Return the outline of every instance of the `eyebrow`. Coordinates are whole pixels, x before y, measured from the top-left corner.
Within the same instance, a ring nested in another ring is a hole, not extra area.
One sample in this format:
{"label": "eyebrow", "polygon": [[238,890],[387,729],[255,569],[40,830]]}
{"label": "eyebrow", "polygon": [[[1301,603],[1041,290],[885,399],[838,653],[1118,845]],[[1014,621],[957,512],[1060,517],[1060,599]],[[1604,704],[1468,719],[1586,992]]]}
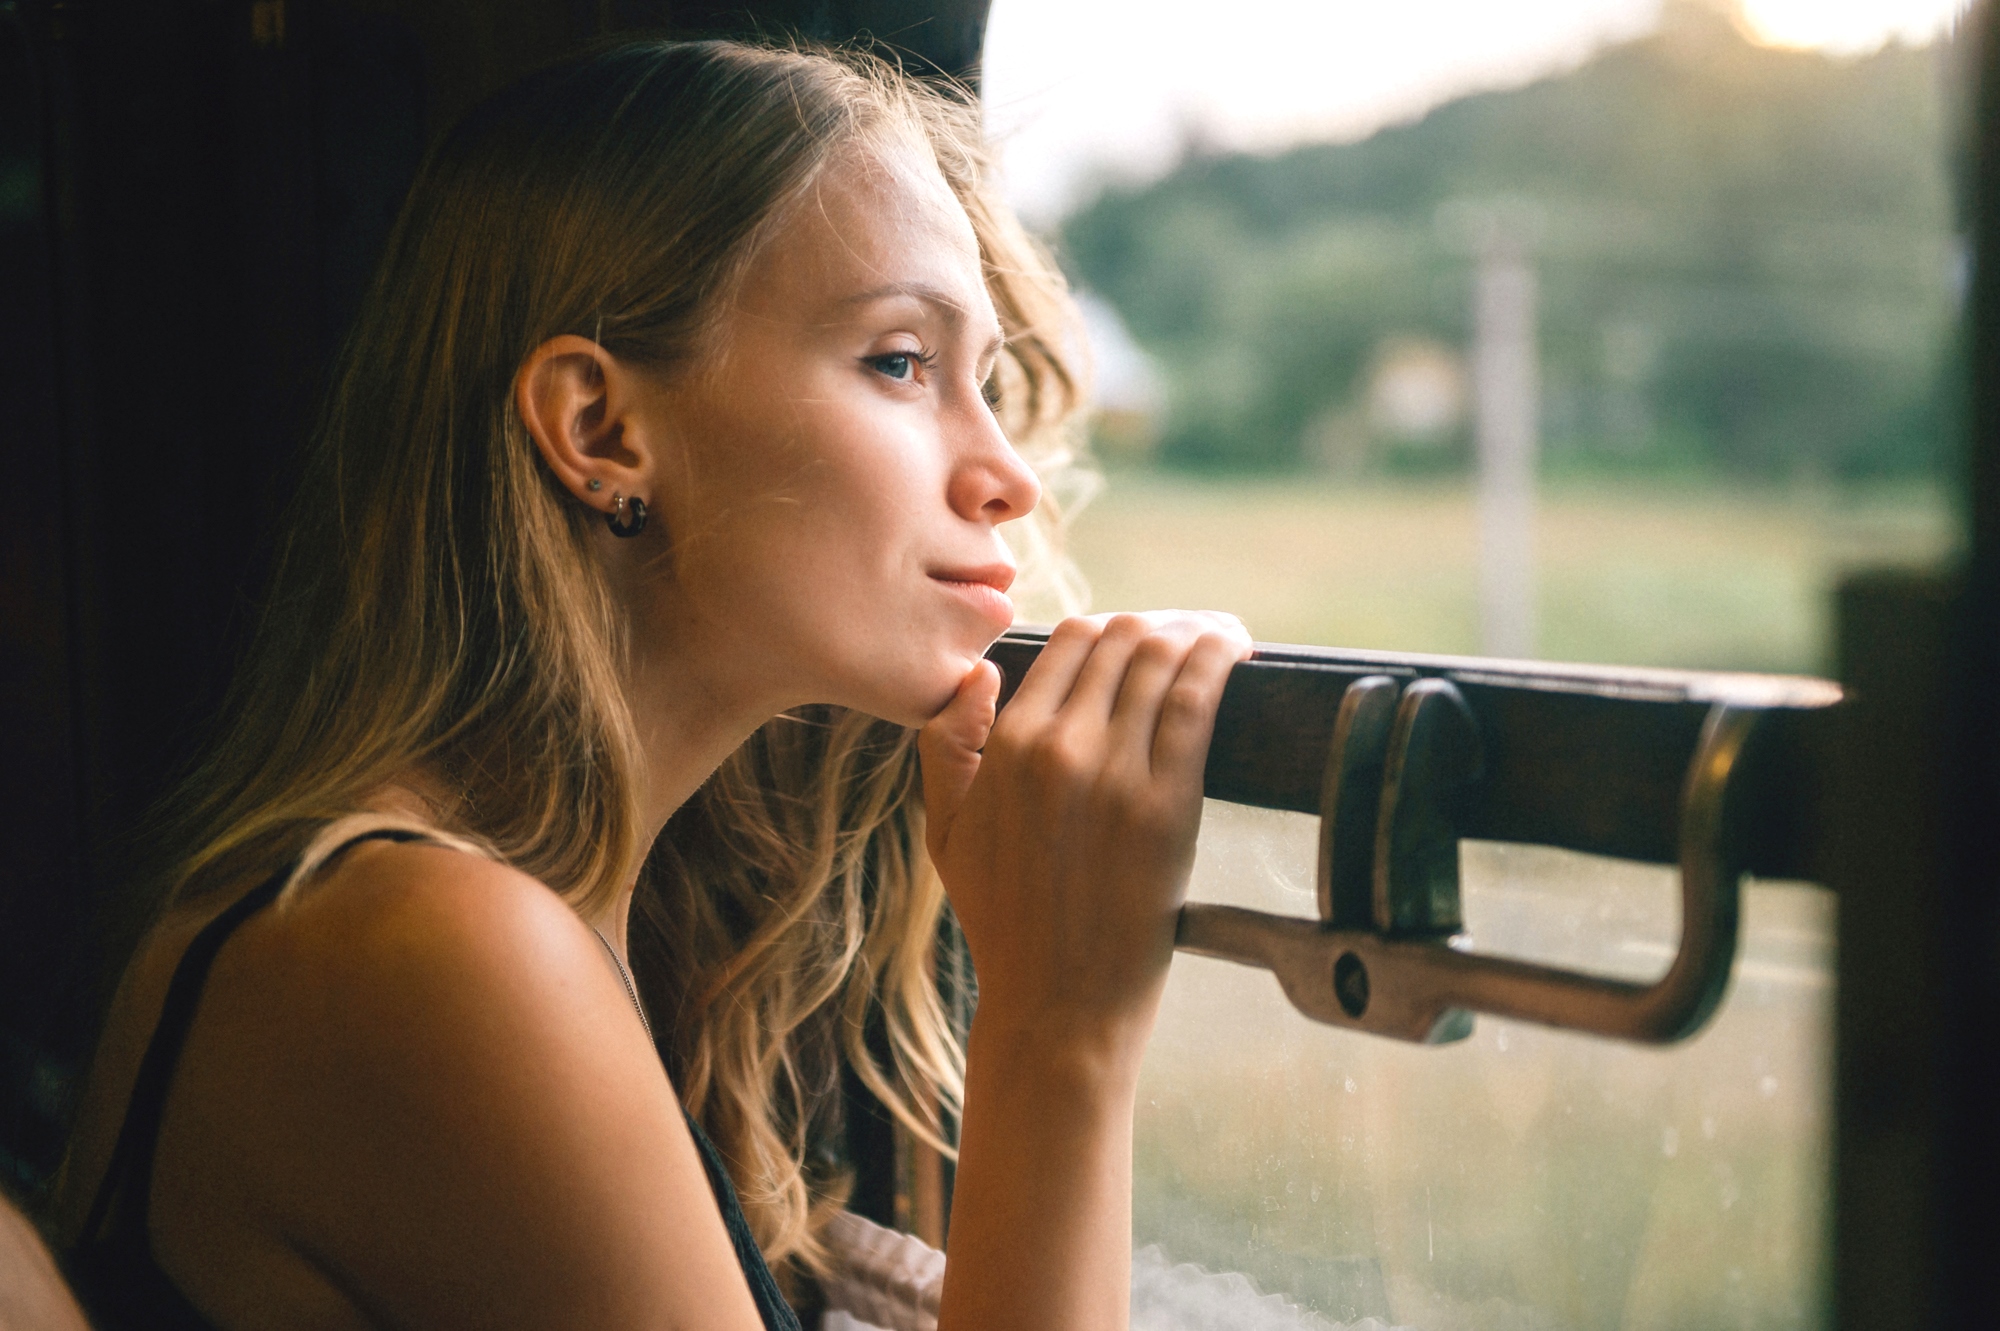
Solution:
{"label": "eyebrow", "polygon": [[[844,309],[862,306],[890,299],[911,299],[933,308],[952,324],[963,325],[968,322],[967,312],[962,304],[942,289],[926,283],[892,283],[843,297],[835,302],[836,307]],[[1004,330],[996,322],[992,327],[992,336],[988,351],[996,351],[1005,344]]]}

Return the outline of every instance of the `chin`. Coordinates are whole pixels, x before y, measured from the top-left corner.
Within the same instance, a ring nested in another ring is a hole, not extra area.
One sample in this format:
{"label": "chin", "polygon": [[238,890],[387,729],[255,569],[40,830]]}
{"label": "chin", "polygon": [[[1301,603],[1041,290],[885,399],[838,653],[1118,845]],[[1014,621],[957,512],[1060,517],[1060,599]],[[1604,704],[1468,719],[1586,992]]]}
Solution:
{"label": "chin", "polygon": [[969,672],[983,659],[984,647],[973,652],[961,648],[942,651],[928,662],[900,662],[901,668],[884,669],[875,676],[864,702],[859,700],[846,705],[891,723],[919,729],[949,706]]}

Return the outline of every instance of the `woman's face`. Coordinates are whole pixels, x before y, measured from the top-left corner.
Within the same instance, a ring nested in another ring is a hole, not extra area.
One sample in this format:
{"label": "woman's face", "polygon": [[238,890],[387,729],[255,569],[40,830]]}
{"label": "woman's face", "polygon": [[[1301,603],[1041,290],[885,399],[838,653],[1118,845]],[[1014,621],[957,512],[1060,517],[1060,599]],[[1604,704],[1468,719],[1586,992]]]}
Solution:
{"label": "woman's face", "polygon": [[661,622],[683,660],[692,655],[730,676],[715,686],[749,688],[775,707],[830,701],[910,725],[939,711],[989,644],[1012,620],[1013,561],[995,529],[1036,506],[1039,483],[1002,434],[983,392],[1001,341],[970,222],[924,149],[912,144],[859,152],[836,164],[767,245],[724,318],[712,363],[664,390],[667,422],[685,473],[662,475],[657,510],[667,522],[675,553]]}

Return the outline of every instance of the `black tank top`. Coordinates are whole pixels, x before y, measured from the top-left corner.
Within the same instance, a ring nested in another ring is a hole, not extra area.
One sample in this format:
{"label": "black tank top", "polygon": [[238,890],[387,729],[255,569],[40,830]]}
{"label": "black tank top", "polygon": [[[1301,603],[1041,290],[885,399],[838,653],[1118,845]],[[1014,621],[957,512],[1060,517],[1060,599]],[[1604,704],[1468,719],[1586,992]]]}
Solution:
{"label": "black tank top", "polygon": [[[81,1235],[64,1264],[76,1293],[98,1331],[213,1331],[213,1325],[194,1307],[154,1259],[147,1227],[157,1138],[172,1077],[196,1015],[204,983],[221,948],[240,925],[276,898],[292,872],[288,865],[220,913],[195,936],[173,973],[157,1027],[140,1065],[121,1130]],[[795,1314],[783,1298],[749,1228],[718,1151],[690,1116],[687,1120],[734,1249],[766,1331],[801,1331]],[[367,840],[423,841],[419,832],[386,829],[358,835],[337,848],[328,860]]]}

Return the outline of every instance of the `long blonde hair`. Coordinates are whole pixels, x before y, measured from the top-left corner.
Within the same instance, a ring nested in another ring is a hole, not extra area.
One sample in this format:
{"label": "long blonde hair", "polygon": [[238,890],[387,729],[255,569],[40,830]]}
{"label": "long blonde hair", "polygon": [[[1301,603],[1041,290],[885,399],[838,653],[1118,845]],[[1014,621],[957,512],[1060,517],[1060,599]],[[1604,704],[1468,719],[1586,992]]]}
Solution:
{"label": "long blonde hair", "polygon": [[[1008,343],[994,382],[1002,425],[1043,471],[1060,469],[1081,387],[1069,353],[1076,323],[1059,275],[994,196],[974,103],[962,94],[917,83],[869,54],[765,48],[726,42],[649,42],[606,49],[544,71],[482,105],[436,147],[414,185],[338,368],[287,524],[268,601],[214,745],[168,805],[160,827],[169,865],[161,907],[214,891],[307,847],[375,790],[416,767],[441,775],[456,801],[446,831],[537,877],[585,913],[609,900],[644,854],[632,923],[634,958],[678,1092],[724,1153],[755,1231],[773,1265],[824,1268],[816,1232],[843,1195],[837,1171],[806,1162],[836,1049],[909,1129],[940,1144],[962,1088],[962,1060],[932,972],[944,896],[925,858],[912,735],[892,725],[822,707],[771,721],[682,808],[649,851],[634,798],[640,753],[618,680],[624,634],[586,525],[598,517],[563,492],[540,459],[512,403],[512,376],[531,349],[562,333],[591,337],[617,357],[670,373],[697,362],[733,284],[829,161],[888,132],[919,135],[969,215]],[[1043,547],[1055,516],[1044,510],[1026,540]],[[869,1052],[869,1031],[888,1048],[887,1067]]]}

